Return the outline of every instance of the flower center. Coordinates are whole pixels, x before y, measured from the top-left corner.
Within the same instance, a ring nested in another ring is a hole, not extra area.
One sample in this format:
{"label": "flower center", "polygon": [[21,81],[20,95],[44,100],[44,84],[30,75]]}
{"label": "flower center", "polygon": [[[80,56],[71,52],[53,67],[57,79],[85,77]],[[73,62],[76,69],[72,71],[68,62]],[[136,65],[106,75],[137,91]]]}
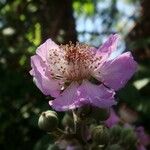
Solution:
{"label": "flower center", "polygon": [[69,82],[74,81],[80,81],[84,79],[86,79],[90,77],[90,67],[93,62],[93,58],[95,54],[91,47],[85,44],[81,44],[77,42],[76,44],[71,43],[64,45],[60,45],[58,49],[53,49],[49,51],[49,65],[51,74],[54,78],[66,80]]}

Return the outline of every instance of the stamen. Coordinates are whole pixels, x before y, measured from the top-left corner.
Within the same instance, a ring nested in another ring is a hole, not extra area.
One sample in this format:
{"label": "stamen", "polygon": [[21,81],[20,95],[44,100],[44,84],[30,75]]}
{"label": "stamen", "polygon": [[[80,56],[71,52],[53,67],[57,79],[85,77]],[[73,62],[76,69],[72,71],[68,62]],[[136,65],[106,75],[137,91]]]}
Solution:
{"label": "stamen", "polygon": [[93,62],[97,62],[98,61],[93,59],[95,55],[94,51],[91,50],[91,47],[86,44],[81,44],[78,42],[76,42],[76,44],[71,43],[73,42],[68,42],[70,43],[65,45],[60,45],[58,49],[50,49],[49,52],[48,58],[49,62],[49,66],[51,74],[55,78],[62,80],[66,81],[64,82],[73,81],[80,81],[84,79],[90,78],[90,74],[91,68],[96,67],[94,66],[96,65],[92,66]]}

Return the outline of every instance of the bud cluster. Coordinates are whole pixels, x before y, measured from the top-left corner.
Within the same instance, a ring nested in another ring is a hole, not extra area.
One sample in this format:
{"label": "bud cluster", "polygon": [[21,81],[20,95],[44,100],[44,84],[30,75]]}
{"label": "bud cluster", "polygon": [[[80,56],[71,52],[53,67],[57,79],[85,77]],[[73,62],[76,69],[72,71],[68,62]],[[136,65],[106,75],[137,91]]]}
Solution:
{"label": "bud cluster", "polygon": [[[60,122],[58,120],[58,116],[56,112],[50,110],[43,112],[39,118],[38,124],[40,129],[47,131],[50,135],[54,136],[55,141],[54,143],[49,145],[47,149],[48,150],[137,150],[137,144],[139,143],[139,139],[138,139],[136,134],[134,128],[130,127],[125,127],[123,123],[116,125],[115,125],[110,128],[105,124],[105,120],[109,118],[110,112],[109,110],[105,109],[95,108],[97,107],[84,106],[72,112],[66,112]],[[58,127],[60,126],[61,128]]]}

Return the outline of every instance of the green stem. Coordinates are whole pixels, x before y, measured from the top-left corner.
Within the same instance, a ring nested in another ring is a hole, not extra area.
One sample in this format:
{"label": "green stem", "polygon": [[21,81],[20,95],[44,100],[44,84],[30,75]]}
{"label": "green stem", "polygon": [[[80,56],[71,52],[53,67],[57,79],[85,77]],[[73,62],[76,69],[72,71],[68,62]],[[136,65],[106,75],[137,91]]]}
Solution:
{"label": "green stem", "polygon": [[77,116],[75,111],[73,110],[72,109],[74,124],[74,131],[73,135],[74,133],[79,141],[80,142],[83,144],[85,144],[85,140],[82,138],[84,138],[83,135],[85,131],[85,126],[86,126],[84,121],[86,120],[82,120]]}
{"label": "green stem", "polygon": [[74,110],[72,110],[73,117],[74,125],[74,134],[78,133],[77,132],[77,128],[78,120],[78,116],[76,114]]}

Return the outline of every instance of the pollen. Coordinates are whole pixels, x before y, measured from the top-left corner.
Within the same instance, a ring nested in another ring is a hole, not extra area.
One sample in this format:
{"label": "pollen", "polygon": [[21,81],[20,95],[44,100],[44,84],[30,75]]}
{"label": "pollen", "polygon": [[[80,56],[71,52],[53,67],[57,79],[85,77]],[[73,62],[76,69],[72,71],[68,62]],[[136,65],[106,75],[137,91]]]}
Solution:
{"label": "pollen", "polygon": [[95,58],[94,60],[95,52],[93,49],[93,48],[86,44],[82,44],[78,42],[77,41],[74,45],[72,42],[69,42],[69,44],[59,46],[58,49],[50,49],[48,54],[49,66],[51,74],[52,77],[53,75],[53,78],[62,80],[65,82],[80,81],[90,78],[91,74],[91,70],[95,68],[96,65],[94,65],[97,60]]}

